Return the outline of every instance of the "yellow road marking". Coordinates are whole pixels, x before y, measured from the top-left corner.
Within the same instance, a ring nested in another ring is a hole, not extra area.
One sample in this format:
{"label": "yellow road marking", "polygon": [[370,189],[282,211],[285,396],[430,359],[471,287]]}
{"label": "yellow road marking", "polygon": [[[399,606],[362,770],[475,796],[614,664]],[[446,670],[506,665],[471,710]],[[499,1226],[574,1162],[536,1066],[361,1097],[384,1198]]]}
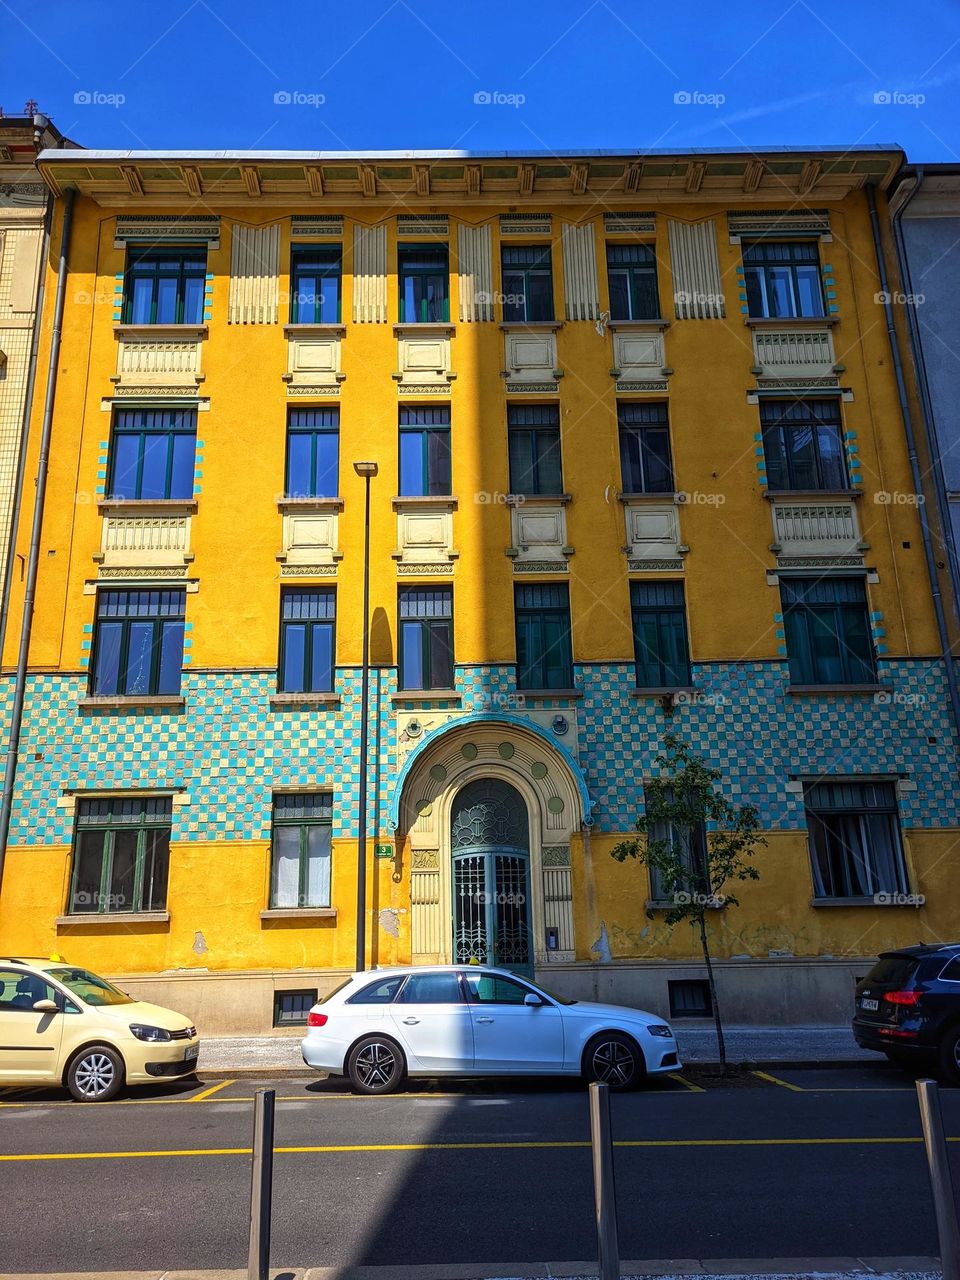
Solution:
{"label": "yellow road marking", "polygon": [[228,1079],[219,1082],[198,1093],[186,1100],[192,1103],[204,1100],[208,1098],[237,1081]]}
{"label": "yellow road marking", "polygon": [[[274,1147],[275,1154],[331,1154],[478,1150],[498,1150],[589,1149],[590,1141],[565,1140],[561,1141],[529,1141],[375,1144],[316,1145]],[[721,1147],[762,1147],[816,1145],[919,1145],[923,1138],[907,1136],[879,1136],[875,1137],[818,1137],[796,1138],[619,1140],[612,1144],[618,1148],[698,1148]],[[251,1154],[251,1147],[187,1149],[66,1153],[0,1154],[0,1162],[14,1162],[232,1156]],[[947,1137],[947,1142],[960,1143],[960,1137]]]}
{"label": "yellow road marking", "polygon": [[750,1073],[759,1078],[793,1092],[808,1092],[804,1088],[790,1083],[778,1077],[763,1071],[755,1070]]}
{"label": "yellow road marking", "polygon": [[668,1073],[668,1078],[682,1084],[687,1089],[692,1092],[701,1093],[706,1091],[703,1088],[687,1080],[680,1073]]}

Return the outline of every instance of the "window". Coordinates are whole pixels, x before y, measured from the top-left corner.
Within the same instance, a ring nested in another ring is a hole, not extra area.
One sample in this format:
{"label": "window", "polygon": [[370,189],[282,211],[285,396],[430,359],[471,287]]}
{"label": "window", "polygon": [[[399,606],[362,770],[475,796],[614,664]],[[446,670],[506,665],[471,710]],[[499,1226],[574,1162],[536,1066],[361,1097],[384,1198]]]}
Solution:
{"label": "window", "polygon": [[308,409],[292,409],[288,411],[285,492],[288,498],[334,497],[338,494],[339,430],[339,407]]}
{"label": "window", "polygon": [[655,253],[652,246],[638,243],[607,243],[606,250],[611,319],[615,321],[656,319],[660,316]]}
{"label": "window", "polygon": [[78,800],[69,913],[99,913],[160,911],[165,909],[172,819],[172,801],[170,797],[133,796]]}
{"label": "window", "polygon": [[125,323],[138,325],[155,324],[187,324],[198,325],[203,322],[204,292],[206,273],[206,248],[195,246],[163,249],[141,248],[130,244],[125,282],[123,319]]}
{"label": "window", "polygon": [[38,976],[21,970],[0,969],[0,1012],[32,1012],[35,1003],[42,1000],[53,1000],[62,1005],[62,999],[57,1000],[59,994],[53,987]]}
{"label": "window", "polygon": [[502,290],[504,297],[503,316],[505,321],[533,323],[552,321],[554,316],[551,253],[550,245],[504,245],[502,249]]}
{"label": "window", "polygon": [[449,322],[449,280],[448,247],[443,244],[399,244],[398,249],[399,304],[399,318],[402,323]]}
{"label": "window", "polygon": [[92,694],[99,696],[146,696],[179,693],[183,654],[185,595],[184,590],[101,590],[98,594],[94,637]]}
{"label": "window", "polygon": [[712,1017],[712,1005],[709,982],[701,979],[689,979],[687,980],[668,980],[668,989],[671,1018],[688,1017]]}
{"label": "window", "polygon": [[621,401],[617,406],[623,490],[627,493],[671,493],[674,489],[666,404],[627,403]]}
{"label": "window", "polygon": [[276,992],[274,999],[274,1012],[273,1023],[274,1027],[293,1026],[303,1026],[307,1024],[307,1016],[317,997],[317,989],[305,989],[303,990]]}
{"label": "window", "polygon": [[108,493],[114,499],[164,500],[189,500],[193,498],[196,436],[196,410],[152,409],[119,410],[114,416],[109,474]]}
{"label": "window", "polygon": [[271,909],[322,908],[330,907],[332,797],[331,793],[275,794],[273,802],[272,861],[270,904]]}
{"label": "window", "polygon": [[451,689],[453,681],[452,589],[448,587],[430,588],[403,588],[399,595],[399,668],[400,688],[404,690]]}
{"label": "window", "polygon": [[517,646],[517,682],[520,689],[542,690],[553,689],[572,689],[573,673],[568,588],[566,584],[517,584],[515,588],[515,603]]}
{"label": "window", "polygon": [[690,682],[689,658],[684,605],[684,588],[681,582],[649,581],[631,583],[630,588],[637,682],[638,688],[672,688],[688,686]]}
{"label": "window", "polygon": [[349,998],[345,1003],[352,1004],[386,1004],[392,1002],[404,980],[402,975],[380,980],[363,987],[357,994]]}
{"label": "window", "polygon": [[773,490],[794,490],[847,489],[849,485],[842,439],[842,426],[839,399],[817,400],[771,400],[761,404],[761,424],[769,488]]}
{"label": "window", "polygon": [[408,978],[400,994],[398,1003],[407,1004],[462,1004],[464,1000],[457,974],[450,972],[413,975]]}
{"label": "window", "polygon": [[815,898],[871,898],[878,894],[906,894],[908,886],[899,830],[895,789],[892,782],[850,781],[815,782],[805,787],[805,803],[813,870]]}
{"label": "window", "polygon": [[820,276],[818,243],[814,241],[786,242],[760,242],[744,245],[743,258],[749,316],[774,318],[821,317],[825,315]]}
{"label": "window", "polygon": [[669,889],[664,881],[663,873],[656,867],[649,867],[651,902],[674,904],[674,895],[679,892],[690,892],[689,885],[698,884],[706,894],[709,888],[706,882],[706,834],[702,824],[692,828],[679,826],[669,822],[657,822],[651,826],[650,838],[657,840],[666,840],[684,869],[686,879],[684,888],[677,887]]}
{"label": "window", "polygon": [[784,610],[784,626],[791,681],[795,684],[873,684],[875,680],[873,653],[863,579],[852,577],[809,579],[780,576],[781,598]]}
{"label": "window", "polygon": [[530,405],[508,404],[508,433],[511,493],[527,495],[549,495],[562,493],[562,477],[559,420],[559,407],[555,405]]}
{"label": "window", "polygon": [[531,994],[531,989],[509,978],[481,971],[475,974],[470,972],[464,974],[471,1003],[484,1004],[499,1004],[522,1005],[527,994]]}
{"label": "window", "polygon": [[341,319],[341,250],[338,246],[298,246],[293,248],[291,263],[291,322],[295,324],[338,324]]}
{"label": "window", "polygon": [[399,427],[400,495],[405,497],[424,496],[445,496],[451,494],[451,456],[450,411],[448,407],[404,407],[400,408]]}
{"label": "window", "polygon": [[287,693],[308,693],[331,692],[334,687],[335,647],[335,590],[318,588],[314,589],[283,589],[281,595],[280,672],[279,691]]}

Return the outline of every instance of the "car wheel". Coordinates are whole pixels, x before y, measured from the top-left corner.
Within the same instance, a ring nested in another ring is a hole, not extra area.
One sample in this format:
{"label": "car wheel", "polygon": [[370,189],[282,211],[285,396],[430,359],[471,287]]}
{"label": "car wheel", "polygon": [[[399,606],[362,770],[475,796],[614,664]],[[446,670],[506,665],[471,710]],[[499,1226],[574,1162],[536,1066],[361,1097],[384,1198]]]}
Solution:
{"label": "car wheel", "polygon": [[406,1066],[403,1054],[397,1044],[388,1038],[374,1035],[366,1037],[358,1042],[349,1053],[347,1063],[347,1073],[355,1091],[364,1094],[384,1095],[396,1091],[404,1079]]}
{"label": "car wheel", "polygon": [[124,1064],[122,1058],[114,1049],[105,1045],[95,1045],[84,1049],[72,1060],[67,1072],[66,1083],[74,1099],[81,1102],[101,1102],[110,1100],[118,1093],[124,1082]]}
{"label": "car wheel", "polygon": [[584,1061],[584,1074],[588,1080],[607,1084],[612,1091],[625,1091],[635,1087],[642,1081],[645,1071],[642,1055],[633,1041],[623,1033],[609,1032],[596,1037],[588,1046]]}
{"label": "car wheel", "polygon": [[940,1074],[949,1083],[956,1086],[960,1085],[960,1027],[955,1026],[949,1028],[940,1044],[939,1055]]}

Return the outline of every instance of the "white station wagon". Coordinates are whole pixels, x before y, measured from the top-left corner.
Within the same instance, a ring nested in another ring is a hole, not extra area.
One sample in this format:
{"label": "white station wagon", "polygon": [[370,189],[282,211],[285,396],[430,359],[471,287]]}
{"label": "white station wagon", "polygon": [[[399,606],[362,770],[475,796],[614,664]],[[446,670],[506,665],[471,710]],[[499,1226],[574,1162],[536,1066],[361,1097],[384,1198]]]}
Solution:
{"label": "white station wagon", "polygon": [[407,1076],[569,1075],[604,1082],[616,1091],[638,1086],[648,1076],[680,1069],[674,1031],[660,1018],[635,1008],[563,999],[508,971],[473,965],[458,967],[415,967],[352,974],[310,1010],[302,1051],[305,1064],[332,1074],[348,1076],[357,1092],[382,1095],[396,1090]]}

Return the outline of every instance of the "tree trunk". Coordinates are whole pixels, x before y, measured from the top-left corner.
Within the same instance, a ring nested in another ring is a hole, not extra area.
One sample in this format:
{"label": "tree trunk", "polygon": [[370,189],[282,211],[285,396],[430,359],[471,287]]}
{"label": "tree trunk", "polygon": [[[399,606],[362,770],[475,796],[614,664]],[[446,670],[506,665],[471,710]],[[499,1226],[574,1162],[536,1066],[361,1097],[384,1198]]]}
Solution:
{"label": "tree trunk", "polygon": [[726,1074],[727,1067],[725,1046],[715,980],[708,943],[704,908],[699,917],[700,940],[708,977],[708,981],[716,1030],[720,1063],[721,1073]]}

